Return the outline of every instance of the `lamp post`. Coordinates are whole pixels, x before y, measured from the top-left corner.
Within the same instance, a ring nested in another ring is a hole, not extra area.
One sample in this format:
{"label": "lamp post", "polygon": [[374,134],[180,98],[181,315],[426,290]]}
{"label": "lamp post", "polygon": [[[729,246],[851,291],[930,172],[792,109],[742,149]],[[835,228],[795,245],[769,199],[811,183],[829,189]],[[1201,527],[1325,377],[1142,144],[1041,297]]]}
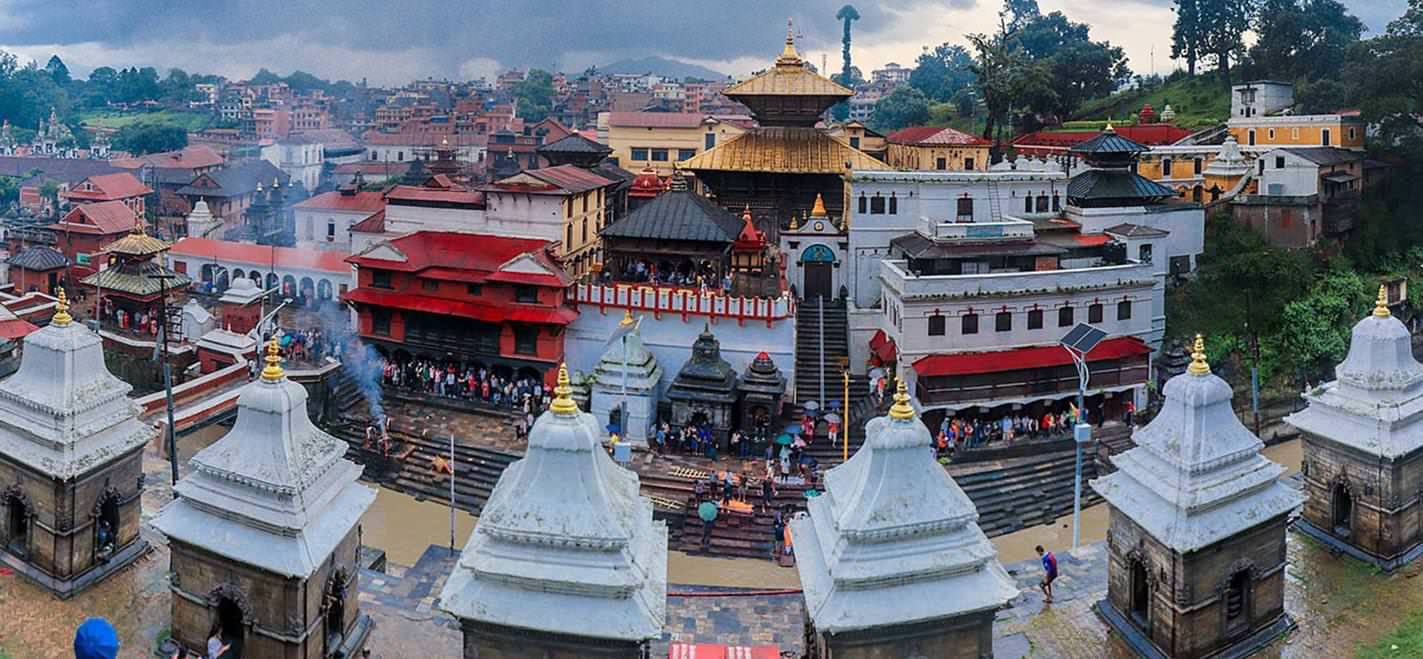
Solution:
{"label": "lamp post", "polygon": [[1078,415],[1073,430],[1075,454],[1073,513],[1073,531],[1072,550],[1076,550],[1080,543],[1080,514],[1081,510],[1083,446],[1091,441],[1091,429],[1089,424],[1085,422],[1085,396],[1090,373],[1085,356],[1106,336],[1106,332],[1086,324],[1077,324],[1059,343],[1069,354],[1077,371],[1078,381],[1077,404]]}
{"label": "lamp post", "polygon": [[842,442],[842,461],[848,461],[848,441],[850,417],[849,402],[849,395],[850,373],[847,365],[843,373],[843,387],[842,410],[843,417],[841,426]]}

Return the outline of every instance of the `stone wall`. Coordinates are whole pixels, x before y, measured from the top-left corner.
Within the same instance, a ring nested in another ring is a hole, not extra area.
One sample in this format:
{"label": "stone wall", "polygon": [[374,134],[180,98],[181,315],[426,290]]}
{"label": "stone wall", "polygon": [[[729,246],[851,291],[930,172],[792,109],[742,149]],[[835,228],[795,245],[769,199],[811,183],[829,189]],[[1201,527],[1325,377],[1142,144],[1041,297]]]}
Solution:
{"label": "stone wall", "polygon": [[342,626],[349,631],[358,617],[358,554],[360,533],[359,526],[352,529],[333,552],[308,580],[291,579],[230,560],[201,548],[177,541],[171,543],[172,634],[175,639],[190,649],[205,648],[208,635],[216,620],[218,595],[227,596],[243,610],[246,623],[243,656],[317,659],[324,656],[325,646],[323,597],[331,575],[338,570],[349,576],[344,601],[345,619]]}
{"label": "stone wall", "polygon": [[981,659],[993,656],[993,626],[994,612],[989,612],[917,624],[893,626],[833,635],[821,634],[815,640],[816,648],[811,656],[821,659],[894,659],[909,658],[958,659]]}
{"label": "stone wall", "polygon": [[[1154,644],[1176,659],[1193,659],[1206,656],[1227,645],[1228,641],[1266,626],[1283,614],[1283,579],[1285,563],[1285,516],[1281,516],[1201,550],[1183,556],[1164,546],[1131,520],[1114,509],[1110,513],[1109,535],[1108,600],[1125,615],[1131,616],[1131,574],[1133,563],[1142,562],[1146,567],[1149,608],[1145,632]],[[1250,571],[1252,578],[1246,606],[1247,621],[1226,639],[1225,591],[1229,578],[1243,568]]]}
{"label": "stone wall", "polygon": [[1353,500],[1350,537],[1341,539],[1375,556],[1388,559],[1404,554],[1423,539],[1423,503],[1419,500],[1423,491],[1423,452],[1417,452],[1399,461],[1381,461],[1378,457],[1308,434],[1303,434],[1303,471],[1306,498],[1303,517],[1320,530],[1331,533],[1334,529],[1335,488],[1342,484]]}
{"label": "stone wall", "polygon": [[527,630],[482,624],[471,620],[462,620],[465,659],[636,659],[648,657],[645,644],[549,634]]}

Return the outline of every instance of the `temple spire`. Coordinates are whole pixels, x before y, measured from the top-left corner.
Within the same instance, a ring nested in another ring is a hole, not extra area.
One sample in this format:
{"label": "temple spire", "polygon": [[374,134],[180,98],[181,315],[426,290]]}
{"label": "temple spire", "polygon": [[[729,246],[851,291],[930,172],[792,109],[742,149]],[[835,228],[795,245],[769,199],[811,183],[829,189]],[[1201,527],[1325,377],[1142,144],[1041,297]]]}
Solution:
{"label": "temple spire", "polygon": [[1204,342],[1202,334],[1197,334],[1195,337],[1192,354],[1192,361],[1187,370],[1190,375],[1197,376],[1203,376],[1211,373],[1211,369],[1206,359],[1206,355],[1204,351]]}
{"label": "temple spire", "polygon": [[1388,307],[1386,285],[1380,285],[1375,307],[1372,315],[1378,318],[1387,318],[1392,315]]}
{"label": "temple spire", "polygon": [[58,327],[65,327],[71,324],[72,318],[69,312],[69,306],[66,294],[63,287],[57,288],[57,299],[56,312],[52,318],[51,324]]}
{"label": "temple spire", "polygon": [[620,327],[628,327],[632,326],[635,322],[631,312],[630,308],[626,308],[625,313],[623,318],[620,322]]}
{"label": "temple spire", "polygon": [[571,383],[565,363],[560,363],[557,379],[557,385],[554,390],[554,398],[549,408],[552,412],[558,415],[575,415],[580,411],[571,396]]}
{"label": "temple spire", "polygon": [[817,193],[811,213],[811,217],[818,218],[828,217],[828,212],[821,194]]}
{"label": "temple spire", "polygon": [[902,421],[914,419],[915,413],[910,401],[907,391],[907,386],[903,377],[897,377],[896,390],[893,398],[894,402],[889,411],[889,416],[893,419]]}
{"label": "temple spire", "polygon": [[266,365],[261,372],[261,377],[264,382],[279,382],[284,379],[285,373],[281,365],[282,359],[277,338],[274,335],[267,346],[265,361]]}
{"label": "temple spire", "polygon": [[794,39],[794,32],[792,19],[787,18],[787,34],[783,51],[776,61],[776,65],[800,65],[802,61],[795,46]]}

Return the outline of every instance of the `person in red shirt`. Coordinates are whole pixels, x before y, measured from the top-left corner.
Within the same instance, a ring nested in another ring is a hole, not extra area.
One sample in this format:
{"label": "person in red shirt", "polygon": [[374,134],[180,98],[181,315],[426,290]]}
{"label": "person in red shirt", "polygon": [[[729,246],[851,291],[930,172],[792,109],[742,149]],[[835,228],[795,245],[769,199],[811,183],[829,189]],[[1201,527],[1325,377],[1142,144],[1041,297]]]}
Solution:
{"label": "person in red shirt", "polygon": [[1039,587],[1045,595],[1045,601],[1050,604],[1053,601],[1052,590],[1052,584],[1058,575],[1058,566],[1057,561],[1052,552],[1046,552],[1043,546],[1038,545],[1035,549],[1040,558],[1045,571],[1045,575]]}

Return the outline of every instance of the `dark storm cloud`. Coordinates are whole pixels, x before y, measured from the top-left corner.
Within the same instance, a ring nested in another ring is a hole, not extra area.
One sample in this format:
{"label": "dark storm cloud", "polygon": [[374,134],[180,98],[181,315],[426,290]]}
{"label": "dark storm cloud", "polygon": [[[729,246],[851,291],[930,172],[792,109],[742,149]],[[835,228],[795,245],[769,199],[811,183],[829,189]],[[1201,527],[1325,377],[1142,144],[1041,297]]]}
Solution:
{"label": "dark storm cloud", "polygon": [[[447,59],[448,74],[467,58],[488,58],[512,64],[554,65],[564,53],[575,51],[623,54],[659,53],[697,59],[725,61],[744,56],[773,54],[788,15],[809,45],[827,46],[839,40],[840,25],[834,16],[845,0],[694,0],[472,1],[460,3],[423,1],[353,0],[318,2],[307,0],[180,1],[174,0],[12,0],[7,4],[10,19],[0,31],[0,42],[16,45],[95,42],[114,48],[144,47],[168,42],[180,50],[185,39],[199,39],[234,45],[294,34],[322,45],[374,51],[424,47]],[[855,3],[862,18],[855,26],[858,33],[866,36],[887,29],[894,13],[915,8],[971,9],[978,0],[878,0]],[[292,67],[320,69],[319,63],[293,62]]]}

